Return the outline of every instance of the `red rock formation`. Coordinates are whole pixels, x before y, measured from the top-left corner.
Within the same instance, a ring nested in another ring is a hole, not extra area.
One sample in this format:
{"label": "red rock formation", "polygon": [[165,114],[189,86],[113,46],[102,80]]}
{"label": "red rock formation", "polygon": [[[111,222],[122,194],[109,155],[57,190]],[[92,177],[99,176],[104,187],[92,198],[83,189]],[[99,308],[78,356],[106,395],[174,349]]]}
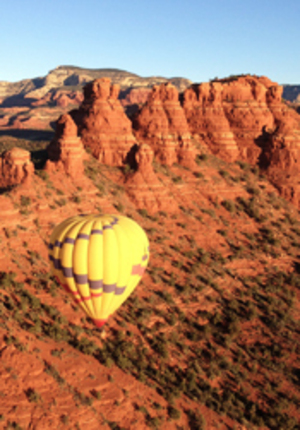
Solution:
{"label": "red rock formation", "polygon": [[138,149],[135,155],[137,166],[137,171],[127,177],[125,183],[128,194],[132,201],[141,209],[146,208],[151,213],[166,209],[171,210],[174,204],[171,200],[170,196],[161,181],[157,177],[153,169],[152,163],[153,161],[154,153],[151,147],[146,144],[142,144]]}
{"label": "red rock formation", "polygon": [[260,156],[264,143],[263,134],[263,129],[274,127],[274,117],[267,103],[268,99],[269,87],[275,86],[272,82],[263,78],[258,78],[248,76],[239,78],[235,81],[224,83],[224,111],[229,122],[240,152],[240,158],[252,164],[256,164]]}
{"label": "red rock formation", "polygon": [[132,133],[131,123],[125,114],[118,98],[119,92],[119,85],[111,85],[109,78],[101,78],[87,84],[84,88],[84,100],[79,110],[75,111],[71,113],[78,126],[79,134],[85,147],[90,148],[94,156],[103,164],[118,166],[122,166],[127,160],[131,148],[137,143]]}
{"label": "red rock formation", "polygon": [[[279,168],[279,169],[289,173],[300,173],[300,164],[298,164],[298,160],[300,157],[300,130],[295,117],[286,113],[280,120],[276,129],[270,136],[268,143],[265,148],[264,155],[269,168]],[[300,116],[297,121],[300,122]]]}
{"label": "red rock formation", "polygon": [[188,165],[193,164],[195,156],[195,149],[193,148],[187,122],[182,108],[178,99],[178,91],[172,84],[163,84],[159,86],[155,85],[150,93],[146,104],[137,115],[133,123],[136,135],[138,139],[149,144],[152,148],[156,157],[162,164],[171,165],[176,162],[184,163]]}
{"label": "red rock formation", "polygon": [[185,91],[183,105],[184,110],[190,130],[196,139],[206,143],[212,152],[228,161],[235,161],[238,157],[239,151],[222,105],[222,85],[218,83],[208,84],[210,83],[204,83],[200,85],[194,85]]}
{"label": "red rock formation", "polygon": [[30,184],[34,170],[34,166],[30,159],[30,152],[20,148],[13,148],[13,149],[6,151],[1,155],[0,166],[0,186],[5,188],[11,186],[17,185],[23,183]]}
{"label": "red rock formation", "polygon": [[286,107],[281,101],[282,88],[265,77],[241,76],[236,78],[229,78],[214,82],[195,85],[185,91],[183,104],[191,132],[194,136],[202,139],[208,146],[213,153],[229,161],[233,161],[239,158],[253,164],[257,163],[265,143],[265,130],[274,128],[275,123],[279,121]]}
{"label": "red rock formation", "polygon": [[293,109],[285,111],[282,115],[274,132],[270,134],[267,144],[264,149],[262,160],[268,176],[271,181],[278,189],[282,196],[300,208],[300,125],[300,117]]}
{"label": "red rock formation", "polygon": [[45,167],[47,171],[51,171],[57,169],[63,169],[68,175],[79,178],[83,173],[84,170],[83,161],[86,155],[80,137],[77,136],[77,127],[70,115],[64,113],[57,122],[55,138],[51,142],[47,148],[49,157]]}

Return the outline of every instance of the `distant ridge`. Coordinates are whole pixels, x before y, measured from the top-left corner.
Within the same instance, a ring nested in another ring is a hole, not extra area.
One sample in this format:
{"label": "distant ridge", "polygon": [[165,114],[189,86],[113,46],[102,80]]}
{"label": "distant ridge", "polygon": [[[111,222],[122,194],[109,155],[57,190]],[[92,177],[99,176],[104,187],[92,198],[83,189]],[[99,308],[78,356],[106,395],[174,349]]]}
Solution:
{"label": "distant ridge", "polygon": [[294,103],[299,103],[300,105],[300,85],[290,85],[286,84],[288,85],[283,85],[283,97],[284,99]]}
{"label": "distant ridge", "polygon": [[[4,103],[6,98],[14,98],[11,100],[7,100],[5,104],[11,106],[20,99],[39,99],[52,90],[81,91],[83,86],[88,82],[98,78],[107,77],[111,79],[112,83],[120,85],[121,90],[125,90],[129,88],[140,88],[138,87],[150,88],[154,85],[166,82],[171,82],[181,93],[193,82],[185,78],[178,77],[169,79],[164,77],[142,77],[136,74],[123,70],[112,68],[103,68],[95,69],[83,68],[76,66],[59,66],[52,70],[45,76],[22,80],[14,83],[5,81],[0,81],[0,98]],[[25,101],[22,105],[26,105]]]}

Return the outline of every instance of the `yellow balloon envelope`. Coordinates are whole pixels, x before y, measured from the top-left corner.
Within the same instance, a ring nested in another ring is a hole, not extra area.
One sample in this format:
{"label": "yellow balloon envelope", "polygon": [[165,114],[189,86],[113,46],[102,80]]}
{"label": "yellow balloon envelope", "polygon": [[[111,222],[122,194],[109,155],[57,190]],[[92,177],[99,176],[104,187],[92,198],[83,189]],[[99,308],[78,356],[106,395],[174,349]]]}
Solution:
{"label": "yellow balloon envelope", "polygon": [[64,221],[55,228],[50,238],[49,249],[50,264],[55,275],[59,282],[74,299],[93,320],[97,327],[101,327],[110,315],[115,312],[134,290],[143,275],[149,260],[149,242],[143,229],[134,221],[124,216],[116,215],[77,215]]}

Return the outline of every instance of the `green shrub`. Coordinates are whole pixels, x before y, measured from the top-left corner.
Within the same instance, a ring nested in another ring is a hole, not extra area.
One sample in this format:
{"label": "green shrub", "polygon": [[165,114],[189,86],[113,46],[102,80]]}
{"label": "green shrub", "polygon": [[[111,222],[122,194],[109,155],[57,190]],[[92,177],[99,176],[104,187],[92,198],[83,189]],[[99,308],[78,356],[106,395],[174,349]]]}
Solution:
{"label": "green shrub", "polygon": [[236,211],[235,203],[231,200],[225,200],[221,203],[222,205],[228,212],[233,213]]}
{"label": "green shrub", "polygon": [[20,201],[21,207],[26,207],[30,206],[31,202],[31,201],[30,197],[24,196],[22,194]]}
{"label": "green shrub", "polygon": [[42,180],[47,181],[49,180],[49,174],[44,170],[35,170],[35,174],[41,178]]}
{"label": "green shrub", "polygon": [[138,211],[141,216],[145,218],[148,218],[149,216],[149,215],[146,209],[139,209]]}
{"label": "green shrub", "polygon": [[168,409],[168,414],[170,418],[174,420],[178,420],[180,418],[181,414],[181,412],[177,409],[172,406],[169,406]]}
{"label": "green shrub", "polygon": [[38,403],[41,399],[41,397],[39,393],[35,390],[31,388],[30,388],[25,392],[27,397],[30,402],[33,402]]}

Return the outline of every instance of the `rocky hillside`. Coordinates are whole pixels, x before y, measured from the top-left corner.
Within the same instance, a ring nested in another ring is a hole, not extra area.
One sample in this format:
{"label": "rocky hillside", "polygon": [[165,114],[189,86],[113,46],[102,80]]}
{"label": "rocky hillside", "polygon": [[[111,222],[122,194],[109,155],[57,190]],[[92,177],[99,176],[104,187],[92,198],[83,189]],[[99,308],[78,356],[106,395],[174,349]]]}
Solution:
{"label": "rocky hillside", "polygon": [[[175,165],[167,167],[152,161],[151,150],[140,148],[135,172],[102,165],[88,154],[84,163],[77,155],[82,146],[71,141],[71,134],[65,131],[65,138],[56,143],[61,149],[61,156],[53,156],[53,144],[44,170],[33,169],[28,151],[11,151],[2,156],[2,167],[0,284],[0,395],[0,415],[3,428],[31,428],[45,430],[54,428],[83,429],[88,421],[89,429],[195,429],[296,429],[300,418],[299,411],[300,398],[298,380],[299,358],[299,251],[300,218],[297,211],[281,198],[265,177],[245,163],[228,163],[199,151],[193,169]],[[108,322],[105,340],[49,273],[47,242],[54,225],[70,215],[89,212],[120,213],[132,217],[147,231],[151,245],[151,259],[148,271],[132,296]],[[64,130],[73,128],[64,122],[60,125]]]}
{"label": "rocky hillside", "polygon": [[[0,243],[0,427],[4,429],[83,429],[88,425],[89,430],[130,429],[220,429],[298,430],[300,421],[300,392],[299,388],[300,350],[299,302],[300,296],[300,265],[299,252],[300,218],[298,209],[281,197],[266,175],[253,161],[259,150],[241,151],[242,142],[251,142],[262,124],[255,121],[255,112],[265,112],[266,119],[280,118],[279,128],[270,133],[264,163],[284,172],[283,162],[297,160],[297,146],[291,138],[295,130],[294,117],[281,103],[281,89],[272,83],[247,77],[239,81],[217,82],[188,89],[181,104],[175,87],[165,83],[152,89],[147,102],[137,115],[132,127],[118,99],[119,88],[105,78],[85,85],[83,105],[58,119],[54,138],[44,135],[43,142],[23,132],[22,138],[8,134],[0,136],[1,157],[0,162]],[[150,243],[150,263],[142,281],[132,295],[106,323],[106,334],[100,333],[49,272],[48,247],[49,236],[55,225],[70,216],[81,213],[119,213],[133,218],[146,230]],[[216,117],[223,128],[209,131]],[[228,131],[229,115],[235,119],[235,127]],[[218,139],[214,133],[219,133],[221,150],[216,152]],[[247,127],[247,133],[238,132],[238,125]]]}

